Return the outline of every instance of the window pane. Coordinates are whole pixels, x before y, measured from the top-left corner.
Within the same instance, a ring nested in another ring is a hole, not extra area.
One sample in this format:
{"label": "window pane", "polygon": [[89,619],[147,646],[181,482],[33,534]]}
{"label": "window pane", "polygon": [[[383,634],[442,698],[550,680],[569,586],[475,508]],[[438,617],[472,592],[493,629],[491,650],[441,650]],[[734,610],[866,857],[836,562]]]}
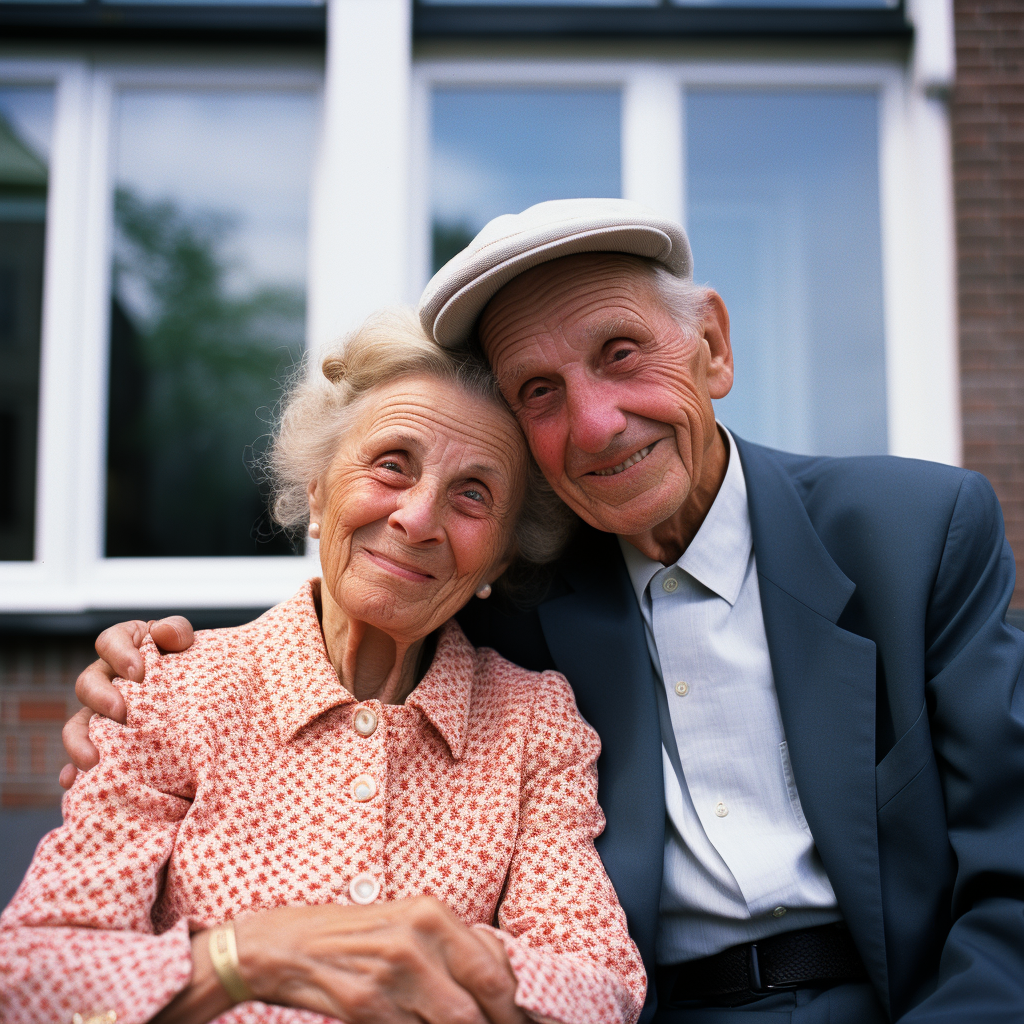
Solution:
{"label": "window pane", "polygon": [[210,0],[101,0],[101,2],[112,4],[143,4],[148,5],[153,4],[177,6],[288,6],[319,7],[324,5],[325,0],[215,0],[212,4]]}
{"label": "window pane", "polygon": [[53,119],[53,89],[0,87],[0,560],[32,560],[34,540],[41,320],[48,165]]}
{"label": "window pane", "polygon": [[615,197],[621,195],[620,102],[618,90],[437,89],[433,95],[432,193],[433,263],[435,271],[469,242],[488,220],[500,214],[515,213],[541,201],[582,196]]}
{"label": "window pane", "polygon": [[730,311],[736,371],[734,390],[717,406],[721,421],[748,439],[803,453],[833,455],[883,453],[887,447],[879,194],[877,99],[874,93],[696,91],[687,94],[688,222],[695,260],[695,280],[709,283],[721,293]]}
{"label": "window pane", "polygon": [[[895,8],[900,0],[667,0],[673,4],[680,6],[697,6],[707,8],[721,7],[820,8]],[[422,6],[488,6],[509,7],[544,6],[573,7],[659,7],[665,0],[416,0]]]}
{"label": "window pane", "polygon": [[307,206],[319,100],[312,92],[138,91],[123,91],[116,104],[113,290],[111,311],[106,548],[107,556],[216,556],[291,553],[282,535],[271,536],[263,499],[247,466],[279,393],[279,382],[301,354],[304,339]]}
{"label": "window pane", "polygon": [[661,4],[663,0],[416,0],[421,4],[427,6],[439,5],[450,6],[472,5],[477,6],[515,6],[606,7],[610,6],[619,7],[639,6],[644,7],[655,7]]}
{"label": "window pane", "polygon": [[827,9],[831,8],[858,9],[891,9],[899,6],[899,0],[714,0],[710,3],[706,0],[671,0],[672,3],[680,6],[768,8],[816,8]]}

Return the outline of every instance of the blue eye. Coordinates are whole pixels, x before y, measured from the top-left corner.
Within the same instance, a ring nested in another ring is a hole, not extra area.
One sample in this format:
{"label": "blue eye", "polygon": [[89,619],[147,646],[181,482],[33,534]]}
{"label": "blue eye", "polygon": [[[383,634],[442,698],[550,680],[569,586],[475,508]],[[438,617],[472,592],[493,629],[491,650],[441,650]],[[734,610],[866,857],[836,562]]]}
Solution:
{"label": "blue eye", "polygon": [[475,501],[482,502],[486,500],[480,491],[473,489],[469,489],[461,493]]}

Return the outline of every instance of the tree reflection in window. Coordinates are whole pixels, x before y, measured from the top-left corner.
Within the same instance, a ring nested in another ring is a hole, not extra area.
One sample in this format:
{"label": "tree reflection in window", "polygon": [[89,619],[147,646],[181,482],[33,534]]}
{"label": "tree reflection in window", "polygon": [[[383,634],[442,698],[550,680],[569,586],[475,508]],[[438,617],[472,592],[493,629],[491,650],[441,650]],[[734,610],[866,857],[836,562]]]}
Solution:
{"label": "tree reflection in window", "polygon": [[107,556],[226,556],[294,553],[291,543],[270,527],[264,491],[249,470],[255,443],[258,447],[282,381],[302,357],[306,298],[300,288],[262,284],[236,295],[227,285],[232,266],[229,243],[238,226],[228,215],[183,211],[173,200],[147,200],[123,186],[115,194],[115,250],[112,299],[106,542]]}

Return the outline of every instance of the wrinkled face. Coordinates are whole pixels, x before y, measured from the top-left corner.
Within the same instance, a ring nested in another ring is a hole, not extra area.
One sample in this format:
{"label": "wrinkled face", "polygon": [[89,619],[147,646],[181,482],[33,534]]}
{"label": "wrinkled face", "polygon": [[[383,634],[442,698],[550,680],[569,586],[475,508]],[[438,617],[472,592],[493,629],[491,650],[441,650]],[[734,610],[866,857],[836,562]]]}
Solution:
{"label": "wrinkled face", "polygon": [[468,602],[481,583],[493,581],[505,569],[525,485],[526,447],[515,421],[501,405],[428,376],[415,376],[382,387],[369,396],[354,427],[348,432],[324,477],[309,488],[311,519],[321,525],[320,550],[324,586],[343,612],[408,642],[428,635]]}
{"label": "wrinkled face", "polygon": [[561,258],[533,268],[506,285],[489,303],[480,322],[480,341],[543,473],[563,500],[585,520],[600,529],[629,536],[653,529],[680,509],[698,478],[716,429],[711,399],[724,396],[732,382],[731,349],[724,364],[720,353],[714,357],[706,336],[687,336],[668,314],[636,259],[608,254],[588,254]]}

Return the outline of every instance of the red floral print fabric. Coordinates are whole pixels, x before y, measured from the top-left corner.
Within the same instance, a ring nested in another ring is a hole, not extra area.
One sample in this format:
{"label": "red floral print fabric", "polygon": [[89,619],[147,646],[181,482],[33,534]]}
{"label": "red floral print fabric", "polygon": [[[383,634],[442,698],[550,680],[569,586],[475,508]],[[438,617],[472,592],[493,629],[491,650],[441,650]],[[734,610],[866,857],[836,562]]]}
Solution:
{"label": "red floral print fabric", "polygon": [[[312,580],[293,598],[241,628],[202,632],[183,654],[161,656],[147,639],[145,682],[119,681],[129,710],[126,727],[95,716],[89,730],[102,755],[98,767],[80,776],[64,799],[64,825],[43,838],[19,891],[0,918],[0,1018],[9,1024],[69,1021],[74,1013],[116,1011],[118,1024],[146,1022],[188,984],[191,973],[190,932],[280,904],[352,903],[354,887],[383,901],[430,893],[447,904],[469,924],[492,929],[503,941],[518,981],[517,1003],[536,1020],[581,1024],[633,1023],[643,1003],[646,974],[593,843],[605,821],[595,799],[599,738],[580,716],[564,676],[524,671],[488,649],[474,650],[453,620],[442,628],[431,667],[403,706],[358,701],[342,686],[328,658],[314,606],[320,581]],[[327,1024],[318,1014],[250,1001],[216,1018],[220,1024]]]}

